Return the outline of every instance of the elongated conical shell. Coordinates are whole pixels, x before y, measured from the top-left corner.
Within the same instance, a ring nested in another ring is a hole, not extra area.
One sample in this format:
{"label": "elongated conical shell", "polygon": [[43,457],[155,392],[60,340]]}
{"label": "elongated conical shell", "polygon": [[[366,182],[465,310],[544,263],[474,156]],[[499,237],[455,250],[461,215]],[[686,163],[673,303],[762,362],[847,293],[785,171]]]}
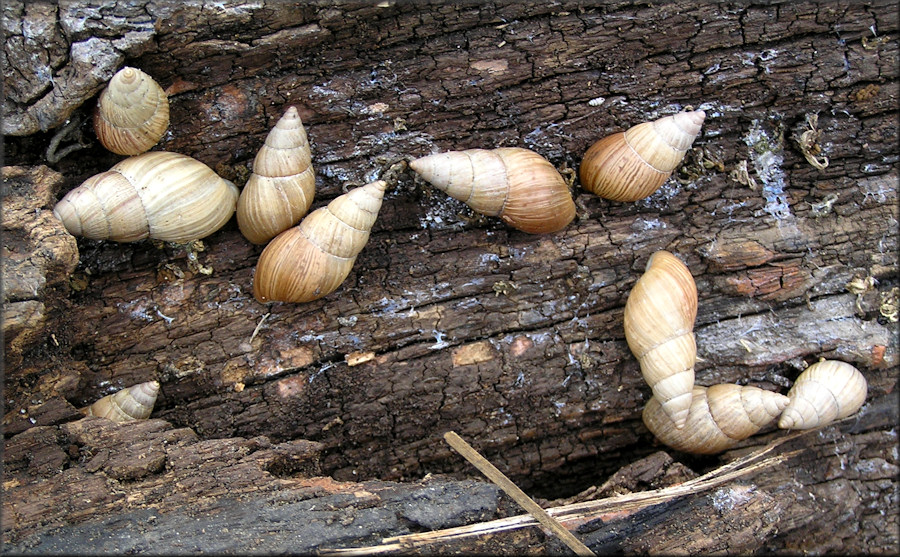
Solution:
{"label": "elongated conical shell", "polygon": [[522,231],[535,234],[553,232],[563,229],[575,218],[575,206],[571,194],[563,178],[551,163],[535,152],[521,148],[498,148],[493,150],[475,149],[442,153],[419,158],[409,163],[410,167],[427,181],[452,197],[464,202],[475,211],[488,216],[498,216],[509,225]]}
{"label": "elongated conical shell", "polygon": [[233,184],[220,178],[214,171],[200,161],[184,155],[161,151],[155,151],[125,159],[107,171],[93,176],[69,192],[54,208],[54,212],[71,234],[97,240],[111,240],[121,242],[131,242],[147,238],[182,243],[203,238],[220,229],[233,215],[238,197],[238,190]]}
{"label": "elongated conical shell", "polygon": [[697,454],[715,454],[728,449],[740,441],[749,437],[771,422],[782,412],[789,400],[786,396],[755,387],[730,384],[720,384],[709,387],[694,386],[692,390],[692,401],[687,419],[683,428],[677,428],[656,397],[651,397],[644,409],[642,417],[646,426],[660,441],[677,450]]}
{"label": "elongated conical shell", "polygon": [[624,314],[624,329],[627,343],[640,364],[643,377],[677,427],[682,427],[687,419],[694,380],[694,367],[696,359],[696,347],[693,330],[698,304],[696,285],[689,270],[677,257],[666,251],[658,251],[652,255],[648,261],[645,273],[638,279],[627,299]]}
{"label": "elongated conical shell", "polygon": [[258,301],[306,302],[320,298],[336,290],[347,277],[360,251],[364,248],[381,206],[387,183],[380,180],[352,190],[306,216],[300,223],[276,236],[264,249],[258,261],[253,283],[254,295]]}
{"label": "elongated conical shell", "polygon": [[169,122],[169,105],[166,93],[149,75],[136,68],[125,67],[116,73],[101,94],[94,115],[94,125],[95,133],[99,140],[108,150],[121,155],[137,155],[145,152],[157,144],[167,130]]}
{"label": "elongated conical shell", "polygon": [[579,172],[580,180],[584,189],[604,198],[617,201],[635,201],[649,196],[664,183],[682,160],[695,139],[699,134],[706,114],[702,110],[680,113],[637,125],[625,131],[608,136],[593,144],[584,155]]}
{"label": "elongated conical shell", "polygon": [[252,174],[241,192],[236,212],[238,226],[245,238],[256,244],[264,244],[281,232],[297,224],[308,211],[313,201],[315,186],[315,177],[311,161],[311,153],[305,129],[296,108],[291,106],[272,129],[255,157]]}
{"label": "elongated conical shell", "polygon": [[864,404],[867,393],[867,383],[865,377],[853,366],[845,362],[823,359],[809,367],[801,373],[788,393],[790,403],[784,411],[777,425],[783,429],[811,429],[852,415]]}
{"label": "elongated conical shell", "polygon": [[105,396],[82,410],[87,416],[104,417],[116,422],[125,422],[133,420],[148,418],[151,414],[157,398],[160,387],[158,381],[151,381],[132,386],[121,390],[113,394]]}

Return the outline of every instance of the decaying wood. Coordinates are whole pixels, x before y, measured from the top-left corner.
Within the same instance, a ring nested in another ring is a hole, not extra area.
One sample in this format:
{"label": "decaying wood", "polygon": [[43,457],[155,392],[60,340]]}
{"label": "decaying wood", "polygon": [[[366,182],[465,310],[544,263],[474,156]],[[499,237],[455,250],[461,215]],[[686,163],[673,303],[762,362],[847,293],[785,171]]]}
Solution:
{"label": "decaying wood", "polygon": [[[897,546],[896,422],[898,279],[897,19],[895,1],[694,5],[689,2],[600,4],[491,2],[482,4],[165,2],[103,4],[72,0],[53,4],[4,2],[4,241],[5,432],[4,541],[32,544],[95,539],[103,528],[123,533],[109,549],[126,547],[136,520],[148,540],[176,524],[201,549],[275,550],[301,534],[286,528],[279,542],[251,526],[254,512],[284,527],[278,497],[333,505],[329,520],[370,520],[357,538],[340,529],[305,533],[311,548],[376,547],[381,539],[505,518],[504,497],[493,490],[490,503],[461,500],[459,521],[415,521],[366,491],[428,492],[427,474],[450,474],[442,494],[467,491],[453,482],[470,471],[440,438],[455,430],[529,494],[552,501],[598,485],[619,469],[629,490],[661,488],[666,476],[634,467],[660,450],[639,419],[649,391],[623,338],[622,311],[629,291],[653,251],[667,248],[685,261],[699,287],[697,383],[741,382],[785,392],[804,365],[823,357],[847,360],[865,373],[871,393],[857,426],[845,423],[779,445],[786,464],[625,516],[607,516],[585,529],[592,551],[703,552],[887,551]],[[149,72],[170,94],[172,126],[157,148],[192,155],[239,184],[269,129],[289,104],[297,105],[309,134],[317,176],[315,208],[406,158],[452,149],[504,146],[531,147],[572,177],[587,146],[608,133],[691,106],[708,112],[703,131],[676,174],[655,195],[635,203],[608,203],[573,186],[579,216],[563,232],[533,237],[475,213],[404,172],[388,193],[369,242],[341,289],[311,304],[260,304],[251,297],[254,266],[262,248],[244,240],[234,222],[196,246],[73,241],[49,213],[54,201],[89,176],[121,160],[94,141],[88,118],[98,90],[125,63]],[[82,420],[75,409],[120,388],[152,379],[163,385],[152,420],[120,430]],[[535,527],[426,549],[513,552],[564,551]],[[769,430],[718,458],[672,457],[699,475],[785,433]],[[716,517],[730,534],[715,537],[702,530],[694,516]],[[204,528],[250,529],[258,536],[203,537]],[[135,433],[137,461],[113,442]],[[202,508],[216,511],[195,529],[183,525]]]}

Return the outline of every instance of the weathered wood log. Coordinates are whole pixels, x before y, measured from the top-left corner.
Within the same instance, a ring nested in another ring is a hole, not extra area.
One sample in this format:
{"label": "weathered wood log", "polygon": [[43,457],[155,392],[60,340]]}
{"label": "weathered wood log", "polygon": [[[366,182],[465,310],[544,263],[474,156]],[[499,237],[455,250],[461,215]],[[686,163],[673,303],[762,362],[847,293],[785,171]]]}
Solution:
{"label": "weathered wood log", "polygon": [[[475,213],[405,172],[387,196],[372,235],[346,282],[335,293],[308,304],[260,304],[252,298],[253,267],[262,249],[244,240],[233,221],[198,247],[77,241],[79,263],[73,272],[62,245],[15,254],[24,262],[52,261],[22,301],[43,304],[39,319],[20,318],[5,339],[6,444],[51,446],[33,467],[20,464],[5,490],[16,502],[31,497],[77,498],[75,476],[106,492],[107,501],[132,498],[135,513],[153,507],[151,494],[171,480],[172,455],[153,451],[146,468],[86,468],[69,454],[76,408],[138,381],[159,380],[163,387],[153,416],[173,425],[184,451],[203,456],[203,442],[231,447],[317,443],[318,468],[304,472],[342,481],[416,481],[430,473],[472,473],[440,439],[454,429],[529,493],[551,500],[580,491],[659,449],[639,418],[649,393],[623,337],[622,311],[630,289],[654,250],[669,249],[688,264],[699,290],[697,383],[741,382],[785,392],[803,366],[823,356],[851,362],[870,380],[870,401],[888,400],[898,385],[897,27],[895,2],[694,5],[690,2],[532,5],[510,2],[472,4],[159,2],[102,6],[83,0],[48,6],[5,2],[5,163],[54,198],[121,159],[98,146],[88,123],[95,95],[124,62],[150,73],[170,94],[172,126],[157,148],[189,154],[240,183],[271,125],[293,103],[307,125],[317,177],[316,207],[403,159],[453,149],[520,145],[537,151],[569,175],[588,146],[604,135],[692,106],[708,112],[702,133],[673,177],[650,198],[634,203],[610,203],[573,186],[579,216],[563,232],[533,237]],[[896,546],[896,515],[887,502],[897,482],[835,467],[826,449],[806,440],[784,481],[807,487],[830,475],[815,497],[840,502],[847,489],[873,494],[840,518],[845,532],[804,541],[798,532],[839,509],[807,502],[808,517],[786,511],[786,524],[742,523],[748,539],[720,545],[671,537],[651,546],[614,543],[625,550],[790,551],[846,547],[852,528],[867,534],[852,547],[869,552]],[[843,439],[855,465],[898,465],[887,439],[897,419],[889,405],[866,406],[888,418]],[[126,507],[99,505],[60,518],[53,525],[101,520]],[[18,518],[4,523],[4,539],[39,534],[40,525]],[[674,456],[699,472],[734,457],[731,452],[716,460]],[[752,504],[796,497],[766,486]],[[8,284],[11,249],[4,206],[4,284]],[[46,218],[49,198],[32,203],[33,219]],[[25,220],[15,230],[40,230],[38,220]],[[120,484],[135,473],[146,483]],[[516,550],[543,539],[524,537]],[[188,514],[193,492],[181,494]],[[14,307],[4,291],[4,315]]]}

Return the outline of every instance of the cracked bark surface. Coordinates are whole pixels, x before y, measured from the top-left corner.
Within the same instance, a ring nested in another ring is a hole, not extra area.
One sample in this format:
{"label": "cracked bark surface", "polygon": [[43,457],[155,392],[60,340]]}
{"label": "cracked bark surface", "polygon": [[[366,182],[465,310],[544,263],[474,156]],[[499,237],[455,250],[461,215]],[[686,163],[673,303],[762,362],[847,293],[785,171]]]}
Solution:
{"label": "cracked bark surface", "polygon": [[[742,382],[785,392],[804,364],[825,356],[854,363],[869,380],[869,402],[857,430],[842,424],[791,442],[803,452],[770,480],[761,473],[731,487],[730,508],[708,492],[655,509],[667,536],[629,545],[617,534],[595,534],[591,548],[649,552],[888,550],[897,547],[895,391],[898,371],[897,312],[897,20],[892,2],[694,5],[689,2],[527,5],[501,2],[462,6],[349,3],[152,2],[104,6],[82,1],[49,6],[4,3],[5,152],[4,182],[28,181],[23,221],[11,222],[4,198],[5,433],[10,476],[4,501],[75,500],[82,489],[108,502],[71,513],[4,512],[4,540],[20,540],[68,523],[84,532],[121,511],[189,512],[199,499],[221,506],[222,490],[234,490],[250,506],[267,506],[242,481],[256,481],[267,495],[294,497],[303,482],[414,492],[427,487],[426,474],[468,476],[473,471],[440,440],[446,429],[457,431],[526,491],[549,500],[577,492],[661,450],[639,420],[649,392],[623,338],[622,313],[627,295],[652,252],[667,248],[685,261],[698,284],[697,383]],[[289,103],[297,105],[308,131],[317,175],[315,209],[351,185],[366,183],[396,160],[443,150],[503,146],[531,147],[562,169],[577,169],[582,153],[599,137],[690,106],[707,110],[703,132],[674,176],[653,196],[635,203],[611,203],[574,188],[578,217],[564,232],[530,236],[474,213],[406,173],[387,195],[372,236],[340,290],[311,304],[258,304],[250,294],[254,265],[262,248],[243,240],[234,221],[203,242],[199,271],[183,247],[142,242],[128,245],[77,240],[78,266],[56,246],[29,261],[51,261],[44,280],[27,279],[18,298],[10,296],[10,254],[40,254],[40,238],[64,238],[48,210],[69,189],[121,159],[97,146],[87,122],[97,92],[124,62],[152,74],[170,94],[172,123],[158,148],[192,155],[231,179],[243,176],[268,131]],[[260,457],[217,484],[170,499],[157,495],[181,466],[170,448],[146,448],[140,461],[116,455],[101,440],[83,441],[76,409],[118,388],[154,379],[163,385],[152,421],[131,427],[149,444],[170,442],[221,467],[229,462],[213,445]],[[673,530],[693,513],[736,520],[728,543]],[[820,170],[806,160],[798,142],[817,113],[818,145],[830,163]],[[534,528],[497,543],[512,550],[561,549]],[[10,330],[8,312],[20,300],[43,304],[39,318]],[[75,122],[57,146],[89,145],[49,165],[45,155],[65,121]],[[274,474],[265,467],[299,448],[316,463]],[[470,523],[516,513],[497,494],[484,512],[462,513]],[[674,457],[700,473],[741,453],[712,458]],[[452,520],[372,533],[367,539],[459,524]],[[833,535],[803,537],[828,515],[844,528]],[[741,445],[747,450],[785,433],[769,430]],[[26,230],[37,240],[11,246]],[[306,497],[334,497],[335,487]]]}

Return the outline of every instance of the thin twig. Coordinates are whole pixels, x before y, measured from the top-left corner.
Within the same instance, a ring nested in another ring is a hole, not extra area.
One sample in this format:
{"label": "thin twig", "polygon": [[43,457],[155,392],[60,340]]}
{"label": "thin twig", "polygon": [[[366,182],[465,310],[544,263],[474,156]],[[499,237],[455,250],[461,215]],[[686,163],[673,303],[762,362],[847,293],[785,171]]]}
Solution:
{"label": "thin twig", "polygon": [[[799,431],[776,439],[759,449],[694,479],[669,487],[571,504],[549,509],[545,512],[563,521],[595,519],[605,512],[632,512],[684,496],[698,494],[748,474],[781,464],[803,451],[798,449],[759,460],[780,445],[803,435],[814,433],[816,429]],[[354,556],[387,554],[414,550],[422,546],[444,543],[475,536],[482,536],[529,527],[535,525],[535,517],[527,515],[520,515],[474,524],[461,526],[435,531],[410,534],[383,538],[380,545],[368,547],[321,549],[319,555]]]}
{"label": "thin twig", "polygon": [[450,446],[458,452],[534,517],[539,522],[553,532],[571,549],[578,555],[585,556],[594,556],[593,552],[568,530],[552,517],[540,506],[464,440],[452,431],[444,433],[444,438]]}

